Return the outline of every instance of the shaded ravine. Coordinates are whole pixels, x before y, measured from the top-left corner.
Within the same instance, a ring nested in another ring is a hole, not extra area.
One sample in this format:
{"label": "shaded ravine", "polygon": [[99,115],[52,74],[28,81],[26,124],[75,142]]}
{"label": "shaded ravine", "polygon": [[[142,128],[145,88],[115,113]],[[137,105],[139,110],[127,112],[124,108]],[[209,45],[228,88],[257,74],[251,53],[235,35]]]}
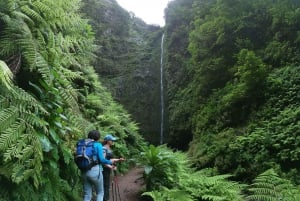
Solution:
{"label": "shaded ravine", "polygon": [[139,199],[141,192],[144,188],[142,177],[143,172],[143,168],[133,168],[125,174],[123,175],[116,175],[118,176],[112,178],[112,182],[116,182],[112,184],[117,191],[116,184],[118,184],[119,190],[113,194],[112,189],[111,187],[110,197],[110,201],[113,201],[113,195],[115,195],[115,199],[119,201],[119,197],[116,197],[120,195],[121,201],[139,201]]}

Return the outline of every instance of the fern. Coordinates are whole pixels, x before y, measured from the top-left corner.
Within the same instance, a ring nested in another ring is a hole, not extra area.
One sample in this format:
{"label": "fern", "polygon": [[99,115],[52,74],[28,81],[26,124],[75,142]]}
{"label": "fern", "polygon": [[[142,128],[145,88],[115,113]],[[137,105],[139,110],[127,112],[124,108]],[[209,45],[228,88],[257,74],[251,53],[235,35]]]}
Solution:
{"label": "fern", "polygon": [[[22,13],[27,16],[28,16],[29,19],[36,24],[38,24],[43,23],[41,24],[46,24],[45,20],[34,8],[30,8],[27,4],[26,6],[22,6],[21,9]],[[38,4],[41,5],[43,4]]]}
{"label": "fern", "polygon": [[84,137],[83,134],[84,134],[96,127],[92,124],[92,123],[83,117],[81,113],[74,113],[74,111],[70,109],[66,111],[67,116],[69,117],[69,121],[73,126],[73,132],[79,134],[80,134],[80,138]]}
{"label": "fern", "polygon": [[9,150],[8,150],[12,144],[16,143],[16,141],[20,138],[20,134],[26,127],[26,126],[25,122],[20,122],[18,121],[14,122],[10,127],[1,133],[0,140],[0,148],[2,151],[7,150],[4,152],[5,160],[8,160],[12,158],[13,158],[14,154],[13,154],[16,150],[15,151],[12,147],[11,150],[12,154],[10,154]]}
{"label": "fern", "polygon": [[160,191],[156,191],[146,192],[142,194],[143,196],[147,195],[151,197],[154,201],[170,201],[168,200],[177,201],[193,201],[192,197],[187,192],[180,190],[172,189],[174,190],[164,189]]}
{"label": "fern", "polygon": [[[150,195],[155,201],[168,200],[186,200],[219,201],[243,201],[244,197],[241,192],[245,185],[240,184],[229,180],[230,175],[219,175],[211,176],[212,173],[207,170],[195,171],[189,167],[190,163],[186,154],[179,152],[169,152],[164,149],[156,148],[150,145],[147,152],[143,153],[147,165],[145,168],[145,183],[150,182],[150,186],[157,187],[153,184],[160,185],[159,191],[156,190],[144,193],[144,195]],[[161,153],[163,149],[169,154]],[[166,176],[167,179],[167,186],[164,181]],[[154,173],[159,170],[159,175]],[[176,160],[172,160],[173,156]],[[167,168],[170,166],[174,168]],[[151,182],[157,182],[152,184]]]}
{"label": "fern", "polygon": [[[79,15],[79,0],[64,1],[60,0],[34,0],[30,1],[6,0],[5,3],[0,2],[0,21],[1,25],[0,36],[0,59],[5,62],[0,62],[0,122],[2,126],[0,130],[0,173],[1,185],[4,177],[7,185],[3,186],[1,192],[8,192],[4,199],[17,201],[38,200],[51,200],[60,201],[80,199],[80,189],[76,182],[78,172],[73,162],[72,150],[77,139],[85,136],[89,130],[98,128],[102,131],[114,132],[121,137],[133,136],[128,148],[138,152],[136,147],[140,147],[142,138],[137,134],[137,127],[127,115],[120,115],[126,111],[113,101],[112,97],[100,83],[97,75],[90,64],[95,48],[93,44],[93,34],[86,20]],[[113,125],[100,126],[102,122],[95,118],[100,115],[109,116],[108,119]],[[18,74],[13,71],[19,82],[14,84],[11,80],[12,75],[8,68],[12,69],[21,68]],[[95,104],[86,98],[89,93],[101,100]],[[125,143],[119,145],[122,153],[128,154]],[[73,192],[70,185],[76,185]],[[15,191],[5,191],[6,187]]]}
{"label": "fern", "polygon": [[185,186],[186,190],[190,192],[195,198],[200,198],[205,200],[209,200],[216,201],[223,200],[242,201],[243,197],[241,191],[244,186],[238,183],[234,182],[228,180],[229,175],[222,175],[210,176],[206,175],[206,170],[202,171],[196,172],[191,175],[189,180],[183,180],[184,184],[182,185]]}
{"label": "fern", "polygon": [[0,129],[0,131],[3,131],[12,125],[15,121],[18,116],[18,112],[19,112],[17,107],[12,106],[4,109],[1,108],[0,115],[0,121],[2,125]]}
{"label": "fern", "polygon": [[249,189],[249,190],[252,194],[247,197],[249,200],[254,201],[276,201],[280,200],[285,201],[297,201],[300,195],[300,190],[292,185],[289,181],[281,178],[277,175],[273,169],[270,169],[265,172],[259,175],[254,181],[254,182]]}
{"label": "fern", "polygon": [[41,54],[37,53],[37,61],[36,65],[39,67],[37,69],[39,73],[40,73],[43,78],[44,81],[49,85],[51,85],[53,80],[54,79],[51,71],[46,60],[43,58]]}
{"label": "fern", "polygon": [[0,60],[0,83],[4,85],[7,88],[11,89],[12,83],[13,74],[12,73],[9,68],[5,62]]}

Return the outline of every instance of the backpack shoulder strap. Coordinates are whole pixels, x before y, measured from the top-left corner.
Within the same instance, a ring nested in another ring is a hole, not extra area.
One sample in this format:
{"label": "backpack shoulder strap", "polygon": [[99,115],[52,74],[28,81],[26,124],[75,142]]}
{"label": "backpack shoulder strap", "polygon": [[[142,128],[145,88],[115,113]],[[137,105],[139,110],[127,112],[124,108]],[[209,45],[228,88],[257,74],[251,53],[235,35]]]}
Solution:
{"label": "backpack shoulder strap", "polygon": [[108,150],[106,146],[103,146],[103,153],[107,153]]}
{"label": "backpack shoulder strap", "polygon": [[94,160],[99,162],[100,160],[98,157],[98,151],[97,153],[98,149],[97,151],[96,146],[97,144],[101,144],[97,141],[92,140],[92,141],[88,143],[91,143],[94,155],[93,158],[94,156]]}
{"label": "backpack shoulder strap", "polygon": [[94,144],[95,141],[92,139],[88,139],[90,138],[84,140],[86,146],[87,145],[91,143]]}

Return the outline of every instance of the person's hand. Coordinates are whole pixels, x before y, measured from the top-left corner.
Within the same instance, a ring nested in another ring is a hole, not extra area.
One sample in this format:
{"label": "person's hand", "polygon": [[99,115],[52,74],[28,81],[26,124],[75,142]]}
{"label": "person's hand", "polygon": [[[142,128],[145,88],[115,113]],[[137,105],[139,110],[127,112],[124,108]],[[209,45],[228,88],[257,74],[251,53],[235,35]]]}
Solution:
{"label": "person's hand", "polygon": [[117,167],[113,165],[106,165],[106,167],[111,168],[109,169],[116,170],[117,168]]}
{"label": "person's hand", "polygon": [[119,158],[119,161],[125,161],[125,159],[123,158]]}
{"label": "person's hand", "polygon": [[110,159],[112,163],[115,163],[119,161],[119,159],[112,158],[114,159]]}
{"label": "person's hand", "polygon": [[113,163],[121,161],[122,161],[126,160],[123,158],[120,158],[116,159],[111,159],[112,164]]}

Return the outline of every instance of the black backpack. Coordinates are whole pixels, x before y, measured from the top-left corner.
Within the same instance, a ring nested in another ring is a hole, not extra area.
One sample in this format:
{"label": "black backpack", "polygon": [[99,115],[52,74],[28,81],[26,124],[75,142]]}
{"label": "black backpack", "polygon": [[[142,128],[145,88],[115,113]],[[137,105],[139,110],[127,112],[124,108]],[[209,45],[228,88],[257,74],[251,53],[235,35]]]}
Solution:
{"label": "black backpack", "polygon": [[74,160],[78,168],[83,171],[86,171],[90,169],[94,166],[98,164],[99,164],[99,162],[97,158],[97,154],[95,150],[94,145],[95,141],[91,139],[82,139],[78,141],[76,145],[76,151],[74,156]]}

